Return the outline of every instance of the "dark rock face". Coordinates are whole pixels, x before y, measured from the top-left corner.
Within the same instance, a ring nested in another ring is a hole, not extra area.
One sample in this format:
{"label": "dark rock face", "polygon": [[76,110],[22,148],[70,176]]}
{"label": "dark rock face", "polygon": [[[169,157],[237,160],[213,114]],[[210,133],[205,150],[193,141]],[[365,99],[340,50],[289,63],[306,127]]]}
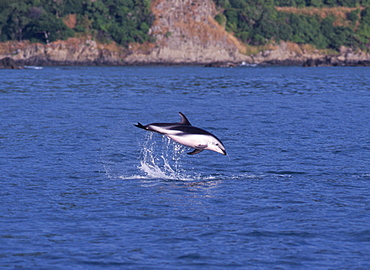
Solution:
{"label": "dark rock face", "polygon": [[312,59],[314,58],[309,58],[305,61],[303,62],[302,66],[305,67],[309,67],[328,66],[370,66],[370,60],[362,59],[353,59],[349,58],[343,59],[337,59],[340,57],[327,56],[325,57],[320,58]]}
{"label": "dark rock face", "polygon": [[302,66],[305,67],[309,67],[326,66],[336,66],[340,63],[331,63],[331,62],[330,58],[326,57],[324,58],[320,58],[314,59],[310,58],[305,61]]}
{"label": "dark rock face", "polygon": [[9,57],[5,57],[5,58],[0,59],[0,68],[3,69],[19,69],[22,67],[19,67],[13,59]]}

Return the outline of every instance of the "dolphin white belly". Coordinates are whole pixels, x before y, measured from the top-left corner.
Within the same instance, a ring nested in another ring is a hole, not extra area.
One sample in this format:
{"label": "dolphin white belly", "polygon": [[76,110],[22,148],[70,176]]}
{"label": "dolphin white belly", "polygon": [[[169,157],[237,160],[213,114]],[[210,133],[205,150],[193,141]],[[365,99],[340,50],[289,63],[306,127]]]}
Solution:
{"label": "dolphin white belly", "polygon": [[193,148],[201,148],[205,149],[208,145],[207,140],[207,136],[199,134],[191,135],[178,135],[174,134],[176,135],[165,135],[167,136],[176,142],[183,145]]}

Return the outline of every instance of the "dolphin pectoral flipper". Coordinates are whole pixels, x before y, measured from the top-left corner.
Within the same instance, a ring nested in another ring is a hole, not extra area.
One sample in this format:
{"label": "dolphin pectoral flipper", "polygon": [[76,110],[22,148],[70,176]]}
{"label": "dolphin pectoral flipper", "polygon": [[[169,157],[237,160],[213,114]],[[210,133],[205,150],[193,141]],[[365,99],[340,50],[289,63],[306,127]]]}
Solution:
{"label": "dolphin pectoral flipper", "polygon": [[199,153],[203,151],[205,149],[196,149],[193,151],[186,154],[190,155],[194,155]]}

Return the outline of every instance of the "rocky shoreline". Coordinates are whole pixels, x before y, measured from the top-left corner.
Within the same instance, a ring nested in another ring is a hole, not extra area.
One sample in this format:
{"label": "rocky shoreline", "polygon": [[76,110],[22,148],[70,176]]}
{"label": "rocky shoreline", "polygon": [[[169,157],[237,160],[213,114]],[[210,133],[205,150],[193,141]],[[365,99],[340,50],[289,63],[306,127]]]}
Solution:
{"label": "rocky shoreline", "polygon": [[[221,51],[217,48],[211,46],[200,48],[198,43],[186,51],[172,50],[167,47],[168,43],[160,47],[152,44],[138,45],[127,49],[114,44],[100,44],[90,38],[84,39],[71,38],[65,41],[57,41],[48,45],[39,43],[21,42],[14,42],[0,43],[0,68],[21,68],[25,66],[116,66],[139,65],[200,65],[211,67],[260,66],[269,66],[273,65],[313,67],[322,66],[370,66],[370,54],[359,51],[355,52],[348,48],[343,47],[337,54],[323,54],[318,51],[306,51],[296,44],[282,42],[254,55],[244,55],[228,43],[229,49]],[[208,57],[199,57],[203,50],[207,53]],[[199,55],[194,53],[195,49]]]}
{"label": "rocky shoreline", "polygon": [[[286,46],[283,42],[275,48],[261,52],[256,55],[244,55],[237,52],[231,57],[220,57],[216,55],[215,57],[206,59],[188,59],[179,57],[175,57],[171,61],[171,57],[157,58],[153,57],[153,51],[133,50],[122,48],[115,46],[108,47],[91,40],[69,40],[65,41],[59,41],[49,45],[25,43],[2,44],[2,50],[0,50],[0,68],[4,68],[17,69],[26,66],[117,66],[140,65],[200,65],[211,67],[260,66],[300,66],[307,67],[330,66],[370,66],[370,55],[362,52],[353,52],[349,49],[343,47],[340,53],[333,55],[327,55],[318,53],[294,52],[285,48]],[[4,51],[4,47],[9,48]]]}

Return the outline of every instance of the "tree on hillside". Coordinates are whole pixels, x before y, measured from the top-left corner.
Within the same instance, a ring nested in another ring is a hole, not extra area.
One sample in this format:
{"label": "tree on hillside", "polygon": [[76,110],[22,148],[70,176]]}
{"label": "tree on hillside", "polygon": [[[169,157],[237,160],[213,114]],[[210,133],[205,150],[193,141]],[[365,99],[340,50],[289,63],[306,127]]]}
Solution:
{"label": "tree on hillside", "polygon": [[370,4],[368,7],[364,9],[361,13],[361,17],[360,26],[358,30],[358,40],[360,44],[363,44],[363,47],[368,47],[366,48],[370,49]]}
{"label": "tree on hillside", "polygon": [[[40,41],[48,43],[58,39],[64,39],[74,35],[75,32],[83,32],[88,33],[103,42],[109,42],[113,40],[123,45],[127,45],[130,42],[143,42],[152,40],[148,34],[150,27],[154,21],[154,17],[150,11],[150,0],[97,0],[93,1],[81,0],[0,0],[0,41],[13,40],[23,40],[24,38],[35,41]],[[76,14],[77,24],[73,29],[69,29],[63,22],[63,18],[70,14]]]}
{"label": "tree on hillside", "polygon": [[61,19],[57,18],[50,13],[42,11],[39,17],[34,18],[28,25],[26,29],[27,35],[30,39],[37,39],[42,40],[48,44],[53,41],[60,39],[64,39],[74,35],[73,34],[72,30],[68,29]]}
{"label": "tree on hillside", "polygon": [[8,32],[11,39],[16,40],[22,41],[23,37],[23,33],[24,27],[28,24],[29,20],[28,16],[29,5],[28,5],[23,1],[15,1],[8,6],[7,10],[4,11],[4,13],[8,13],[7,23],[5,27],[7,33]]}
{"label": "tree on hillside", "polygon": [[[272,1],[266,0],[252,1],[248,0],[214,0],[220,9],[221,13],[217,15],[216,20],[225,25],[226,30],[232,32],[244,42],[254,45],[259,45],[280,40],[291,41],[301,44],[310,44],[314,45],[318,48],[329,48],[338,50],[343,44],[344,46],[357,47],[369,43],[370,33],[370,21],[368,13],[369,8],[365,8],[360,12],[360,8],[348,12],[347,17],[349,23],[345,26],[334,26],[335,18],[328,16],[325,19],[317,15],[307,15],[277,11],[276,6],[290,6],[302,8],[307,7],[347,6],[351,7],[360,5],[370,1],[370,0],[279,0]],[[360,21],[360,26],[356,23]]]}

